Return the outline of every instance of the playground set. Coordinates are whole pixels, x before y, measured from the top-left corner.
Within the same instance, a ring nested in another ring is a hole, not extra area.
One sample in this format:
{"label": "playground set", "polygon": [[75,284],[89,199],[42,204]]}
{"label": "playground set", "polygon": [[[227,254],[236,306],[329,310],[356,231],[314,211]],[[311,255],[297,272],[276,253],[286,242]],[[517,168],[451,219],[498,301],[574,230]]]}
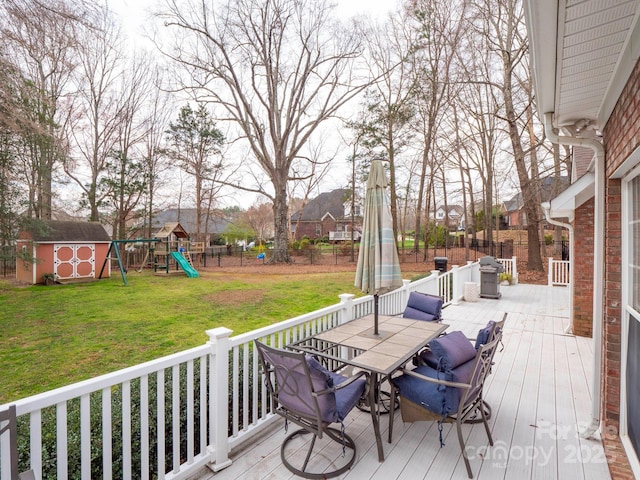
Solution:
{"label": "playground set", "polygon": [[121,240],[112,240],[109,249],[98,278],[102,278],[102,274],[109,260],[116,259],[124,284],[127,285],[126,274],[127,270],[123,263],[119,245],[148,244],[147,254],[140,267],[139,273],[151,258],[155,275],[185,274],[191,278],[199,277],[198,271],[194,268],[192,254],[204,254],[204,242],[191,242],[188,234],[178,222],[166,223],[151,239]]}

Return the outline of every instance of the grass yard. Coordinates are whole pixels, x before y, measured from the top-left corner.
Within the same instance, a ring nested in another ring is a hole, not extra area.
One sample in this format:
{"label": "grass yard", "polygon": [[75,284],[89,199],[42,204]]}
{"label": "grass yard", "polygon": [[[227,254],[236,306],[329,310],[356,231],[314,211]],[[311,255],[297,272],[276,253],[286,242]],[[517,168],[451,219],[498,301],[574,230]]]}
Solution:
{"label": "grass yard", "polygon": [[131,271],[127,278],[129,285],[125,286],[116,270],[111,278],[90,283],[16,288],[0,281],[0,370],[2,374],[0,385],[0,404],[49,390],[204,344],[209,339],[204,331],[221,325],[232,329],[235,335],[337,303],[339,293],[363,294],[353,286],[354,271],[345,271],[317,273],[299,272],[276,274],[233,273],[217,271],[201,272],[201,278],[190,279],[185,276],[162,277]]}

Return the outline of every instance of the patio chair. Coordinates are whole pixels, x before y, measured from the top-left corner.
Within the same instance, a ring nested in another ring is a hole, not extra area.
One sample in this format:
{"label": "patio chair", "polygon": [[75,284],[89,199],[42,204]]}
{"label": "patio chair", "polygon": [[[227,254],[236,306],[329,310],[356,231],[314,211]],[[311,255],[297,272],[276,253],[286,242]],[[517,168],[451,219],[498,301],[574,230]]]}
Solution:
{"label": "patio chair", "polygon": [[417,292],[410,292],[406,307],[403,313],[403,317],[417,320],[432,321],[440,322],[442,320],[441,315],[444,299],[439,296]]}
{"label": "patio chair", "polygon": [[[443,423],[455,423],[460,446],[469,478],[473,478],[462,429],[463,424],[479,415],[484,426],[490,445],[494,445],[484,408],[483,393],[484,382],[490,371],[496,347],[500,340],[500,334],[491,341],[479,346],[477,351],[463,335],[461,339],[451,340],[460,336],[453,332],[447,335],[452,349],[447,351],[445,357],[440,359],[441,365],[445,365],[445,371],[440,371],[427,365],[422,365],[413,370],[401,369],[402,375],[392,378],[391,406],[394,407],[396,395],[399,395],[401,415],[404,422],[425,421],[438,421],[441,448],[444,444],[442,436]],[[393,417],[392,411],[389,427],[389,442],[392,437]],[[472,360],[465,360],[470,354]],[[465,351],[460,352],[458,347]]]}
{"label": "patio chair", "polygon": [[[476,338],[470,338],[469,341],[474,343],[476,352],[481,345],[490,342],[496,338],[502,339],[502,334],[508,313],[504,313],[502,319],[499,321],[490,320],[487,325],[479,330]],[[416,366],[425,364],[433,368],[439,368],[438,361],[439,361],[438,357],[434,354],[430,346],[428,346],[418,354],[415,359],[414,364]],[[442,336],[447,335],[446,331]]]}
{"label": "patio chair", "polygon": [[[344,430],[343,421],[364,393],[367,383],[366,372],[361,372],[349,378],[326,369],[313,357],[301,353],[272,348],[256,340],[256,346],[265,376],[265,381],[271,400],[271,410],[287,419],[286,428],[289,421],[302,427],[286,436],[281,447],[281,459],[286,468],[295,474],[307,478],[328,478],[340,475],[351,467],[356,457],[356,446],[353,440]],[[322,471],[315,472],[308,469],[316,439],[321,439],[325,435],[342,446],[344,464],[332,471]],[[303,434],[311,434],[310,445],[305,457],[292,465],[298,455],[287,455],[287,444]],[[329,426],[333,423],[341,423],[340,430]],[[347,450],[351,451],[347,457]]]}
{"label": "patio chair", "polygon": [[11,405],[5,410],[0,410],[0,438],[8,434],[9,439],[9,468],[10,474],[9,478],[12,480],[35,480],[35,475],[33,470],[28,470],[19,474],[18,459],[17,436],[17,426],[16,409],[15,405]]}

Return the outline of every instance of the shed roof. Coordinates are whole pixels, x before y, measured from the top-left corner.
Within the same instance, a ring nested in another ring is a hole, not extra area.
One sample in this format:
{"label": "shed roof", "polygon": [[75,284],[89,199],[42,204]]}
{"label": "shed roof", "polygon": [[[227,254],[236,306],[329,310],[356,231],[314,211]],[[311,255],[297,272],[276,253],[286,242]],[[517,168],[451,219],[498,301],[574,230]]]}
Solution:
{"label": "shed roof", "polygon": [[110,242],[111,240],[103,225],[97,222],[56,221],[52,220],[50,221],[44,221],[46,227],[40,231],[35,231],[30,233],[30,238],[34,241],[42,243],[47,242],[91,242],[93,243]]}

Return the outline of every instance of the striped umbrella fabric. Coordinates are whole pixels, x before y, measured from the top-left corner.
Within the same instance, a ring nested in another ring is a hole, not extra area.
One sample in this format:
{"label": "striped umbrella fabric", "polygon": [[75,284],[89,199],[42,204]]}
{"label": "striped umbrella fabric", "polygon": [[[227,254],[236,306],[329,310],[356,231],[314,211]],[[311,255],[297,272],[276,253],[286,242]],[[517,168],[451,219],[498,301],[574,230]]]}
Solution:
{"label": "striped umbrella fabric", "polygon": [[371,165],[366,191],[362,235],[361,239],[355,281],[355,286],[359,288],[365,293],[374,295],[374,302],[375,334],[378,335],[378,295],[393,290],[402,286],[402,278],[394,233],[389,199],[385,190],[388,183],[381,160],[374,160]]}

